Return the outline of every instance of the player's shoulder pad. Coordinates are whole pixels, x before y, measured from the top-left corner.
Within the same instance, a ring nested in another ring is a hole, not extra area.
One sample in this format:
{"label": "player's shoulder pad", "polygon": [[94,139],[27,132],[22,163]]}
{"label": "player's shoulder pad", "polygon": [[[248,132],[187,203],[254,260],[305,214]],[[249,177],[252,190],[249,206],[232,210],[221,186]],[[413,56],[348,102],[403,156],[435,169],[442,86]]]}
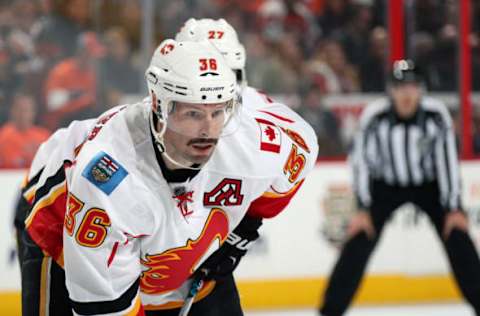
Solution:
{"label": "player's shoulder pad", "polygon": [[36,175],[51,161],[52,153],[56,151],[62,141],[68,136],[67,132],[67,128],[62,128],[57,130],[45,141],[40,145],[32,161],[27,178],[29,182]]}
{"label": "player's shoulder pad", "polygon": [[72,180],[78,182],[88,181],[87,186],[91,186],[107,195],[111,195],[130,173],[127,171],[131,166],[127,165],[132,163],[130,158],[133,145],[132,144],[121,113],[117,111],[115,115],[103,116],[97,121],[95,126],[91,133],[87,136],[87,141],[83,144],[82,149],[76,158],[72,174]]}
{"label": "player's shoulder pad", "polygon": [[281,104],[273,104],[267,108],[261,109],[244,108],[241,112],[242,128],[235,133],[228,137],[222,138],[218,148],[218,155],[214,155],[214,165],[226,170],[231,170],[233,165],[238,173],[260,177],[276,177],[283,169],[289,158],[296,159],[301,163],[309,166],[313,165],[316,160],[318,152],[318,144],[316,136],[310,125],[288,107]]}
{"label": "player's shoulder pad", "polygon": [[254,88],[249,86],[246,86],[242,91],[241,100],[242,98],[242,105],[247,108],[253,109],[257,109],[266,107],[274,101],[272,100],[271,100],[269,96]]}
{"label": "player's shoulder pad", "polygon": [[272,137],[270,127],[280,131],[279,138],[279,143],[286,142],[280,146],[289,147],[293,144],[295,144],[307,153],[316,155],[318,148],[318,143],[316,134],[312,127],[298,114],[286,105],[278,102],[273,102],[267,107],[256,110],[253,115],[254,119],[258,125],[257,134],[258,132],[261,140],[269,142]]}
{"label": "player's shoulder pad", "polygon": [[95,119],[88,119],[90,120],[74,121],[67,127],[58,129],[40,146],[36,153],[32,162],[28,177],[29,180],[42,169],[44,170],[42,176],[37,184],[40,188],[47,179],[57,173],[58,170],[63,167],[65,162],[73,162],[75,155],[75,149],[84,142],[89,132],[95,123]]}
{"label": "player's shoulder pad", "polygon": [[[312,127],[299,115],[286,105],[274,101],[269,107],[257,110],[255,119],[259,125],[265,125],[278,131],[280,140],[280,151],[276,154],[266,154],[262,149],[262,142],[260,146],[260,151],[263,155],[267,166],[271,166],[274,177],[271,187],[275,192],[292,192],[303,180],[313,168],[316,162],[318,154],[318,142],[316,134]],[[260,139],[265,141],[265,137],[269,134],[265,128],[258,128],[261,132]]]}

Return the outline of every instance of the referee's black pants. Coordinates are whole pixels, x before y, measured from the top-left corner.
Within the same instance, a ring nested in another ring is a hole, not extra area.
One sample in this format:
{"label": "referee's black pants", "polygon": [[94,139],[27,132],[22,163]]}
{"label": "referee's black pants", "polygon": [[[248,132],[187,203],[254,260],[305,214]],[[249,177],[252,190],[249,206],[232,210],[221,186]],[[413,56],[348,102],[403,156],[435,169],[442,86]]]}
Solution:
{"label": "referee's black pants", "polygon": [[372,199],[373,203],[370,210],[373,223],[376,231],[375,239],[369,239],[364,232],[355,235],[346,242],[337,261],[329,280],[320,312],[326,316],[342,316],[351,302],[363,276],[368,260],[379,239],[385,224],[395,210],[405,203],[410,202],[415,204],[428,215],[436,230],[437,234],[441,239],[449,259],[455,278],[464,297],[473,307],[477,316],[480,316],[480,260],[470,236],[461,230],[454,229],[446,241],[442,236],[442,232],[446,213],[441,206],[439,198],[440,195],[436,183],[427,184],[414,188],[403,188],[388,186],[383,183],[375,182],[372,188]]}

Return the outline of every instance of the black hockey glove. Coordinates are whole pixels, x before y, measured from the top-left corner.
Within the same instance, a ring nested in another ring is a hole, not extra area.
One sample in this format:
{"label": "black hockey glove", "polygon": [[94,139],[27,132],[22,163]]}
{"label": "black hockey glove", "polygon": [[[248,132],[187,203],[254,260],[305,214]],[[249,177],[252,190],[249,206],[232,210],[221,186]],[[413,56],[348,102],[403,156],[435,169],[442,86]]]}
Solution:
{"label": "black hockey glove", "polygon": [[205,261],[201,267],[201,269],[208,270],[207,279],[221,279],[231,274],[238,265],[241,259],[246,253],[249,248],[259,236],[258,230],[262,223],[262,218],[257,218],[246,215],[235,229],[228,236],[224,244]]}

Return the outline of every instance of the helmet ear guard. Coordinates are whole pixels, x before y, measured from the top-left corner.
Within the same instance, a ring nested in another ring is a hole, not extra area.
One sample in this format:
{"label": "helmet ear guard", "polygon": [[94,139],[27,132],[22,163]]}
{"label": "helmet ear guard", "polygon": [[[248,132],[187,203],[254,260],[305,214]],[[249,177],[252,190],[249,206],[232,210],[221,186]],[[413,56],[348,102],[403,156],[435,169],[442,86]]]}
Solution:
{"label": "helmet ear guard", "polygon": [[149,91],[151,96],[152,102],[152,112],[156,114],[157,118],[163,123],[167,119],[168,113],[168,99],[159,97],[161,95],[161,91],[157,91],[162,89],[161,85],[165,83],[160,80],[161,76],[159,74],[160,70],[161,71],[158,67],[151,65],[147,70],[145,75],[147,80],[147,84],[154,86],[159,86],[158,89],[150,88]]}

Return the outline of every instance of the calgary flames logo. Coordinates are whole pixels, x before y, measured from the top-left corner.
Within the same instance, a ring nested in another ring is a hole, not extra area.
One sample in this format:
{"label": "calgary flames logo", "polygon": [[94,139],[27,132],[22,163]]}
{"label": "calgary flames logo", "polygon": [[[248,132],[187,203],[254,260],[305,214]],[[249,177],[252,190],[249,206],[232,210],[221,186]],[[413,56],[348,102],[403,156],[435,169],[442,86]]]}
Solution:
{"label": "calgary flames logo", "polygon": [[170,249],[160,254],[152,255],[146,255],[144,260],[140,262],[149,269],[141,274],[141,289],[144,293],[151,294],[160,294],[171,291],[181,286],[192,273],[194,268],[199,260],[206,252],[214,241],[218,239],[219,243],[223,244],[228,234],[228,218],[224,211],[218,208],[213,208],[199,237],[195,240],[188,239],[186,246]]}

